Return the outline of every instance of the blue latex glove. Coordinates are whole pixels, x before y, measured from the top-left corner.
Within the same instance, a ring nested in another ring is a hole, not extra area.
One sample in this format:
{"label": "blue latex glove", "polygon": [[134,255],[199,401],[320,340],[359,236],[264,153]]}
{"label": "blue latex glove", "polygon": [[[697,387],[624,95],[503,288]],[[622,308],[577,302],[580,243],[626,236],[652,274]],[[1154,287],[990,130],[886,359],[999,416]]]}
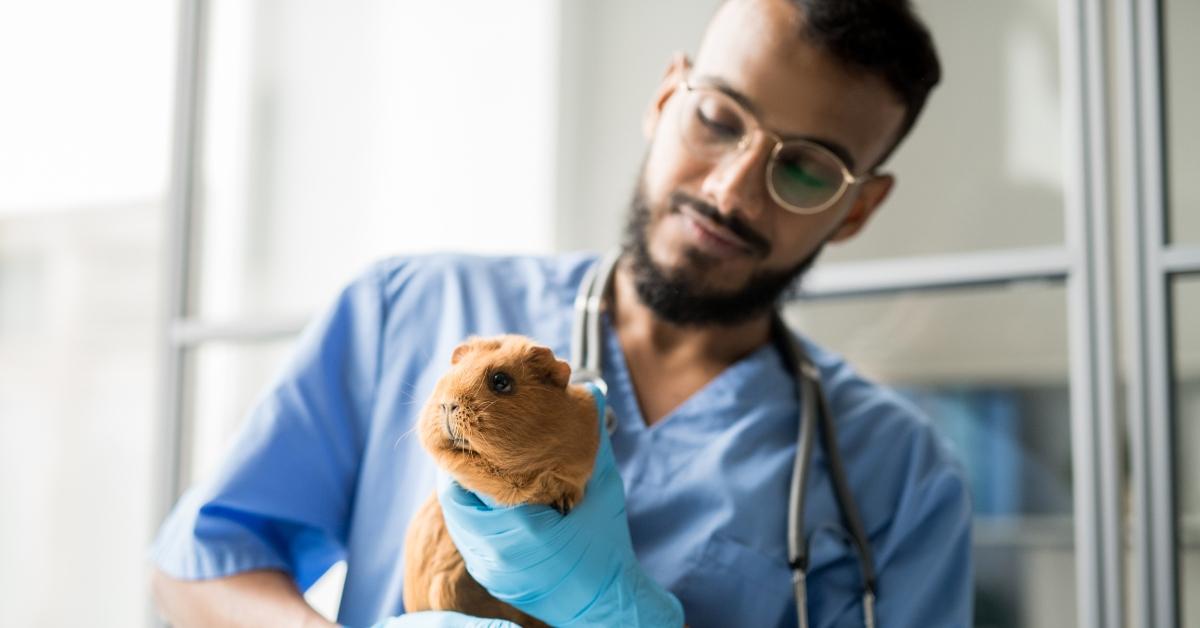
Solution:
{"label": "blue latex glove", "polygon": [[626,514],[623,486],[617,470],[605,424],[605,399],[597,388],[588,386],[597,402],[601,440],[596,462],[583,499],[565,516],[545,505],[523,505],[506,508],[470,492],[444,473],[439,475],[438,495],[447,528],[464,560],[469,573],[495,597],[553,626],[680,627],[684,621],[680,602],[643,572],[633,552]]}
{"label": "blue latex glove", "polygon": [[505,620],[476,618],[455,612],[439,611],[427,611],[407,614],[385,620],[376,624],[370,628],[521,628],[516,624]]}

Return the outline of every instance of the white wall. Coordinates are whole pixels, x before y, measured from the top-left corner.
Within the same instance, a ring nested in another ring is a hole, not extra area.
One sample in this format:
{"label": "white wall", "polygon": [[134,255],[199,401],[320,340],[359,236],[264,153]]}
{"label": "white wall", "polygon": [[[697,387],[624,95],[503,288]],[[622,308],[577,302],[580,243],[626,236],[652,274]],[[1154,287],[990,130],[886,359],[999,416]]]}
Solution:
{"label": "white wall", "polygon": [[557,190],[558,218],[555,242],[559,250],[602,249],[617,244],[645,147],[640,120],[674,52],[681,50],[694,56],[701,32],[720,0],[658,0],[652,3],[636,0],[561,0],[562,19]]}
{"label": "white wall", "polygon": [[208,316],[228,317],[243,314],[308,314],[353,273],[381,255],[451,249],[481,252],[546,252],[552,248],[557,22],[556,5],[550,0],[504,3],[469,0],[418,2],[308,0],[304,2],[226,0],[213,3],[213,43],[208,93],[201,211],[201,311]]}

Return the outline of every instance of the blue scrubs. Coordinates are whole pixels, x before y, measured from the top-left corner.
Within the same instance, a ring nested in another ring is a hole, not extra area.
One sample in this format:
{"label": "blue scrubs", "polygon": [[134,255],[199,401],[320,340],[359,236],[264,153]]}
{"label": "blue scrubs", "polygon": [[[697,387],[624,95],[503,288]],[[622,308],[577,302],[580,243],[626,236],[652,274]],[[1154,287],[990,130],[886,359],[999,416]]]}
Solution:
{"label": "blue scrubs", "polygon": [[[435,468],[411,431],[422,406],[448,365],[452,349],[468,335],[526,334],[568,356],[573,300],[593,256],[490,258],[441,255],[388,260],[377,265],[346,288],[329,311],[307,328],[288,367],[254,408],[218,474],[186,493],[164,524],[153,549],[157,564],[173,577],[195,579],[219,577],[251,569],[276,568],[289,572],[304,590],[335,562],[345,558],[348,569],[339,620],[352,627],[402,613],[403,541],[408,520],[434,489]],[[791,576],[786,563],[786,511],[798,416],[795,386],[774,349],[765,346],[737,362],[654,426],[645,426],[616,336],[606,323],[605,368],[610,403],[620,421],[611,441],[624,482],[633,546],[646,571],[681,599],[690,626],[795,626]],[[870,537],[879,576],[877,614],[880,626],[968,626],[971,620],[970,503],[963,473],[926,421],[897,394],[861,378],[839,357],[809,344],[835,418],[850,485]],[[850,538],[841,523],[829,479],[827,459],[818,444],[809,474],[806,531],[810,543],[809,610],[813,627],[862,625],[862,581]]]}

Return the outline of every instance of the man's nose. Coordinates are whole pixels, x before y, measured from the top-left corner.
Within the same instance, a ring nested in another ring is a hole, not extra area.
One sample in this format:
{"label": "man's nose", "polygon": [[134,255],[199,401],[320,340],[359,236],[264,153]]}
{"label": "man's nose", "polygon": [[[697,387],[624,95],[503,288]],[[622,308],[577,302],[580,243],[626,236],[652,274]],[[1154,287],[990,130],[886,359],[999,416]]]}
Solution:
{"label": "man's nose", "polygon": [[748,218],[756,217],[765,209],[766,189],[765,175],[766,165],[771,155],[771,142],[760,135],[748,141],[746,145],[725,155],[713,167],[701,186],[705,196],[714,200],[719,211],[723,214],[741,213]]}

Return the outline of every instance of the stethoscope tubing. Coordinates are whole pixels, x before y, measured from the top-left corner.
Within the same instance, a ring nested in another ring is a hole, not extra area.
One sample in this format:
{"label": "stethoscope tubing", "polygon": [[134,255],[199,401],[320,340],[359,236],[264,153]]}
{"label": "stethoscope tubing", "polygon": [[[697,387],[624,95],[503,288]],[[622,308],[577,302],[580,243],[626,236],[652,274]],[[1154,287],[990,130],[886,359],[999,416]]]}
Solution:
{"label": "stethoscope tubing", "polygon": [[[808,471],[811,465],[814,432],[818,432],[827,455],[835,496],[843,522],[848,526],[857,554],[864,585],[863,604],[864,625],[868,628],[875,628],[874,605],[876,594],[876,578],[871,550],[860,514],[850,492],[836,438],[835,426],[820,384],[819,372],[807,355],[801,343],[794,337],[776,311],[772,320],[772,336],[796,380],[800,409],[796,455],[791,475],[787,516],[787,549],[795,596],[797,614],[800,628],[808,628],[806,582],[809,563],[808,546],[804,538],[804,520]],[[591,382],[607,395],[607,385],[602,376],[601,311],[604,297],[610,292],[615,268],[620,258],[620,250],[612,250],[588,269],[575,299],[571,349],[572,381],[576,383]],[[610,404],[605,421],[610,434],[616,426]]]}

